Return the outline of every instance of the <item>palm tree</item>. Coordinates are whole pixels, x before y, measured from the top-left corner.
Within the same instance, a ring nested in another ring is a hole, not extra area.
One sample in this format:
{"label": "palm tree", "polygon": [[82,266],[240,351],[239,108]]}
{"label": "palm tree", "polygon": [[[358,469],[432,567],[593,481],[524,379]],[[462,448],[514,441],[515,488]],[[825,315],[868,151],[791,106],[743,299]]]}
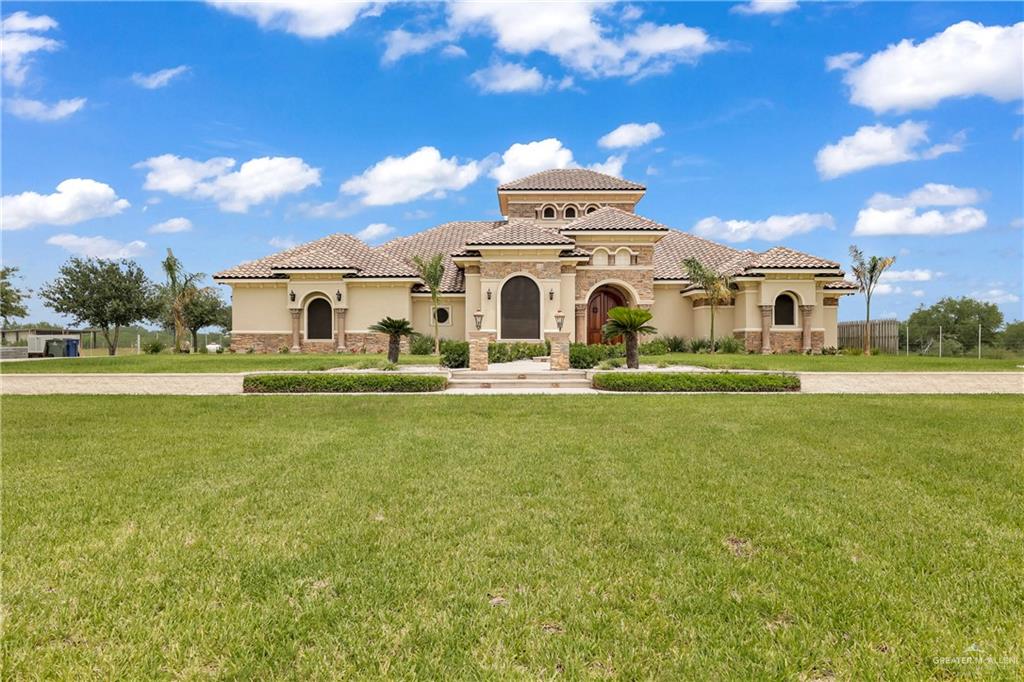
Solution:
{"label": "palm tree", "polygon": [[602,326],[602,333],[605,340],[620,336],[625,338],[627,367],[634,369],[639,369],[638,337],[642,334],[656,334],[658,329],[647,324],[652,318],[652,314],[648,310],[640,308],[614,307],[608,311],[608,321]]}
{"label": "palm tree", "polygon": [[711,353],[716,353],[715,318],[718,305],[729,302],[732,296],[730,286],[731,278],[705,265],[697,259],[692,257],[683,261],[683,266],[688,273],[688,278],[693,285],[704,291],[710,305],[710,347]]}
{"label": "palm tree", "polygon": [[437,319],[437,313],[440,290],[444,272],[443,258],[442,254],[436,254],[427,261],[416,255],[412,259],[420,277],[424,282],[431,295],[433,311],[432,315],[434,331],[434,355],[439,354],[439,323]]}
{"label": "palm tree", "polygon": [[162,262],[162,266],[168,281],[163,288],[167,307],[174,329],[174,352],[178,353],[182,352],[181,345],[182,339],[186,338],[188,329],[185,310],[197,293],[196,282],[203,277],[203,273],[186,273],[180,260],[175,257],[172,250],[168,247],[167,256]]}
{"label": "palm tree", "polygon": [[392,363],[397,363],[399,358],[400,344],[401,337],[414,335],[414,331],[409,321],[403,318],[396,319],[389,317],[385,317],[377,323],[369,327],[370,331],[386,334],[388,335],[388,361]]}
{"label": "palm tree", "polygon": [[867,355],[871,353],[870,337],[871,323],[870,316],[871,296],[883,272],[894,264],[896,257],[882,257],[872,256],[866,260],[860,250],[855,245],[851,245],[849,251],[850,255],[853,260],[852,271],[859,289],[865,295],[866,305],[866,318],[863,339],[863,352]]}

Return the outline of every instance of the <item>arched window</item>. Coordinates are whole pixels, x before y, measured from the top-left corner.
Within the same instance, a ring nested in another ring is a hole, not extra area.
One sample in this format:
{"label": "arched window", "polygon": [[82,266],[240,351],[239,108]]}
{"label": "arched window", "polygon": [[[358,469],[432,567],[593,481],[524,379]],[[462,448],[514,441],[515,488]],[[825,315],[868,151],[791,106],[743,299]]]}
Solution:
{"label": "arched window", "polygon": [[545,206],[542,212],[542,217],[545,219],[554,219],[556,216],[556,209],[552,206]]}
{"label": "arched window", "polygon": [[622,247],[615,252],[615,265],[622,266],[630,265],[632,261],[632,254],[628,248]]}
{"label": "arched window", "polygon": [[322,298],[315,298],[308,304],[306,313],[307,321],[307,329],[306,336],[307,340],[328,340],[332,338],[332,306],[328,301]]}
{"label": "arched window", "polygon": [[782,293],[777,296],[774,305],[774,324],[777,326],[791,326],[796,324],[796,305],[793,296],[787,293]]}
{"label": "arched window", "polygon": [[608,251],[602,248],[597,248],[592,253],[591,264],[597,266],[607,266],[609,263],[609,255]]}
{"label": "arched window", "polygon": [[577,216],[577,209],[573,206],[569,206],[564,209],[564,217],[568,219],[575,219]]}
{"label": "arched window", "polygon": [[536,283],[527,276],[515,276],[506,281],[501,290],[501,328],[500,333],[502,339],[533,340],[541,338],[540,319],[540,291]]}
{"label": "arched window", "polygon": [[599,208],[595,205],[591,205],[586,208],[585,213],[586,214],[588,215],[594,213]]}

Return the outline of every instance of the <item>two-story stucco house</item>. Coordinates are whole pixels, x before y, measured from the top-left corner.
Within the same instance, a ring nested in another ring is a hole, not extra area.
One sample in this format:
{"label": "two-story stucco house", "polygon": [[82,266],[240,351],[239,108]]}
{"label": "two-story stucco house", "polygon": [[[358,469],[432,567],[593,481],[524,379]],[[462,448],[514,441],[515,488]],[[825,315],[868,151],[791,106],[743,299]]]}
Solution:
{"label": "two-story stucco house", "polygon": [[[548,170],[498,186],[497,195],[503,220],[449,222],[372,248],[349,234],[336,234],[217,273],[215,279],[232,287],[233,324],[232,347],[236,350],[278,351],[384,350],[386,340],[368,329],[385,316],[409,319],[418,332],[432,334],[432,315],[437,315],[442,338],[465,339],[483,334],[493,340],[541,340],[563,328],[573,342],[599,343],[608,308],[622,305],[649,308],[660,336],[708,337],[709,307],[702,291],[690,284],[681,262],[691,256],[733,277],[735,292],[732,302],[717,309],[716,333],[740,338],[748,350],[765,352],[814,351],[836,345],[838,297],[855,292],[836,262],[777,246],[763,252],[739,250],[673,229],[635,213],[646,190],[641,184],[583,169]],[[414,255],[426,258],[442,253],[445,266],[442,296],[437,311],[410,261]]]}

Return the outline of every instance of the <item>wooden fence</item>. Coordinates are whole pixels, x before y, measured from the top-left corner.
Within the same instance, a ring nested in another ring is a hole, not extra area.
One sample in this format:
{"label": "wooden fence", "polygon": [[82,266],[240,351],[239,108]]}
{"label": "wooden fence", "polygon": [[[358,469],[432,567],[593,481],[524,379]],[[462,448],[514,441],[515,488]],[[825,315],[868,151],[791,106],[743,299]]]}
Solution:
{"label": "wooden fence", "polygon": [[[871,320],[871,347],[880,351],[891,353],[898,353],[901,348],[901,321],[894,319]],[[838,348],[863,348],[864,320],[838,323]]]}

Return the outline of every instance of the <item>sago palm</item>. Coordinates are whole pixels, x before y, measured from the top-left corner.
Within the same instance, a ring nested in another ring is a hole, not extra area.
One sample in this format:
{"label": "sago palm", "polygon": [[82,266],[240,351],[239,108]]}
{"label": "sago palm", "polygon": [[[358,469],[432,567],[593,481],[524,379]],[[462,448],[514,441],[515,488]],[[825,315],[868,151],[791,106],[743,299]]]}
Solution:
{"label": "sago palm", "polygon": [[859,289],[865,295],[866,307],[866,317],[863,338],[863,351],[866,356],[871,353],[871,321],[870,314],[872,294],[884,271],[893,265],[896,257],[879,257],[875,256],[865,259],[863,253],[855,245],[851,245],[849,251],[851,257],[853,261],[851,269]]}
{"label": "sago palm", "polygon": [[689,281],[704,292],[710,306],[710,347],[711,353],[715,353],[716,349],[715,324],[715,317],[718,305],[730,302],[732,295],[730,287],[730,278],[705,265],[696,258],[689,258],[683,261],[683,266],[687,271]]}
{"label": "sago palm", "polygon": [[439,323],[437,319],[437,314],[440,290],[444,273],[443,258],[442,254],[436,254],[427,260],[415,255],[412,259],[420,277],[430,292],[433,310],[432,317],[434,333],[434,353],[439,355]]}
{"label": "sago palm", "polygon": [[638,339],[639,335],[653,334],[657,333],[657,329],[647,323],[652,319],[652,315],[648,310],[640,308],[614,307],[608,311],[608,321],[602,326],[602,333],[605,339],[621,336],[625,339],[627,366],[632,369],[639,369]]}
{"label": "sago palm", "polygon": [[407,337],[413,335],[414,331],[409,321],[403,318],[396,319],[389,317],[385,317],[377,323],[369,327],[370,331],[386,334],[388,335],[388,361],[391,363],[397,363],[399,358],[400,346],[400,341],[403,336]]}

